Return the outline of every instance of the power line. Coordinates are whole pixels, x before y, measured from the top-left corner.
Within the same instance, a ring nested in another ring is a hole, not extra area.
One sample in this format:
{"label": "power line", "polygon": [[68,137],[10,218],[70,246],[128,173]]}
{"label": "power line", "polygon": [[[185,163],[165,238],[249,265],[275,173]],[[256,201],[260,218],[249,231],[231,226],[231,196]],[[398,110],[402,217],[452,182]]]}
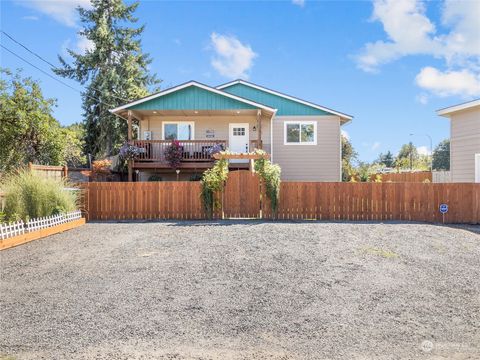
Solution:
{"label": "power line", "polygon": [[3,34],[7,36],[7,37],[18,45],[22,47],[29,52],[52,67],[52,68],[56,69],[57,67],[50,62],[39,55],[33,51],[28,48],[24,45],[16,40],[11,36],[9,34],[2,30],[0,30]]}
{"label": "power line", "polygon": [[[0,31],[11,40],[35,56],[39,59],[44,62],[50,66],[54,69],[58,69],[58,67],[47,60],[34,51],[30,49],[25,45],[21,43],[15,39],[10,35],[1,29]],[[113,94],[109,94],[113,97],[123,101],[124,102],[129,102],[132,100],[127,100],[123,98],[117,96]],[[90,87],[94,90],[100,92],[101,91],[93,87]]]}
{"label": "power line", "polygon": [[19,55],[4,46],[4,45],[0,44],[0,47],[7,51],[21,60],[33,67],[47,76],[67,87],[75,91],[79,92],[79,93],[99,102],[109,107],[113,108],[116,106],[105,103],[97,98],[91,96],[73,87],[59,79],[53,76],[47,72],[33,64]]}

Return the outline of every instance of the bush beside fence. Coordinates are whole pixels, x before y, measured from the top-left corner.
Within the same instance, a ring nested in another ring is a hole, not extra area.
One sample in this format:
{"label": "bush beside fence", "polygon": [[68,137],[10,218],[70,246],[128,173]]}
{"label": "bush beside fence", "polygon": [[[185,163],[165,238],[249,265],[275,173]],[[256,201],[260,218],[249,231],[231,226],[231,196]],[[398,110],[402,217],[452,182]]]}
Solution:
{"label": "bush beside fence", "polygon": [[432,172],[428,171],[420,171],[416,172],[411,172],[391,173],[387,173],[375,174],[370,177],[373,182],[377,176],[380,176],[382,182],[410,182],[417,183],[428,182],[432,182]]}

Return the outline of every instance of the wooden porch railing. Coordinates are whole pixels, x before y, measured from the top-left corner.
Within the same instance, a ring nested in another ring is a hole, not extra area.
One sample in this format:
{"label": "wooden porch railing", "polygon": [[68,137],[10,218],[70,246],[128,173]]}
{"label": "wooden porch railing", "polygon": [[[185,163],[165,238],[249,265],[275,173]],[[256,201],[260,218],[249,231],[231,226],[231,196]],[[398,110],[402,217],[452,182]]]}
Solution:
{"label": "wooden porch railing", "polygon": [[[182,162],[206,162],[213,161],[209,150],[216,145],[220,145],[223,149],[227,149],[228,142],[225,140],[180,140],[179,142],[182,149]],[[143,149],[141,155],[134,161],[139,162],[144,162],[148,161],[155,162],[166,162],[165,155],[165,151],[171,144],[171,140],[135,140],[134,145]]]}

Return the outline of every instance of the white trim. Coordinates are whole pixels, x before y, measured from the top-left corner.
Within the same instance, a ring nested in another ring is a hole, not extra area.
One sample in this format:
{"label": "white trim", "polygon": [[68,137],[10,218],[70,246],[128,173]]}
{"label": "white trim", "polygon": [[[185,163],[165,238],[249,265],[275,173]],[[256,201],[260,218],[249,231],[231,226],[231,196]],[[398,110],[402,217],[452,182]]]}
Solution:
{"label": "white trim", "polygon": [[478,154],[475,154],[475,183],[480,183],[480,153],[476,153]]}
{"label": "white trim", "polygon": [[146,97],[126,104],[110,110],[109,111],[113,113],[147,101],[163,96],[190,86],[195,86],[202,89],[224,96],[238,101],[252,106],[266,110],[272,112],[276,110],[269,107],[237,96],[232,94],[227,93],[200,83],[193,81],[189,82],[176,86]]}
{"label": "white trim", "polygon": [[270,119],[270,160],[273,164],[274,159],[273,161],[273,115]]}
{"label": "white trim", "polygon": [[436,111],[437,115],[442,116],[448,116],[453,113],[456,112],[464,110],[478,106],[480,106],[480,99],[476,99],[478,100],[475,100],[460,104],[438,110]]}
{"label": "white trim", "polygon": [[[165,125],[168,124],[186,124],[184,123],[191,125],[192,133],[192,138],[189,140],[195,140],[195,123],[192,121],[162,121],[162,140],[165,140]],[[183,140],[178,140],[181,141]]]}
{"label": "white trim", "polygon": [[[317,121],[310,121],[300,120],[296,121],[294,120],[292,121],[284,121],[283,127],[284,133],[284,145],[288,145],[289,146],[291,145],[296,146],[300,145],[301,146],[312,146],[317,145]],[[300,126],[300,132],[299,134],[300,138],[300,142],[296,143],[291,142],[287,142],[287,131],[286,129],[288,124],[299,124]],[[301,125],[314,125],[314,138],[313,142],[301,142]]]}
{"label": "white trim", "polygon": [[247,82],[243,80],[237,80],[215,87],[221,90],[227,87],[237,84],[242,84],[265,92],[297,102],[314,108],[334,114],[340,117],[348,120],[352,120],[353,116],[342,113],[310,102],[293,97],[273,90],[265,88],[261,86]]}

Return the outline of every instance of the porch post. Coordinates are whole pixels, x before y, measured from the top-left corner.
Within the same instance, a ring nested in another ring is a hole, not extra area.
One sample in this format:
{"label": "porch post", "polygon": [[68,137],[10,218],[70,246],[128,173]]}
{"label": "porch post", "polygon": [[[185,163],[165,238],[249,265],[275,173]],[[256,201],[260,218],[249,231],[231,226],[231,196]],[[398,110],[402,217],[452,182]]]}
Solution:
{"label": "porch post", "polygon": [[261,140],[262,139],[261,134],[262,136],[262,123],[261,110],[257,110],[257,147],[258,149],[262,149],[263,148]]}
{"label": "porch post", "polygon": [[[128,143],[130,144],[132,140],[132,116],[131,111],[128,111],[128,115],[127,122],[128,122],[127,139]],[[132,182],[133,180],[133,167],[132,160],[128,160],[128,182]]]}

